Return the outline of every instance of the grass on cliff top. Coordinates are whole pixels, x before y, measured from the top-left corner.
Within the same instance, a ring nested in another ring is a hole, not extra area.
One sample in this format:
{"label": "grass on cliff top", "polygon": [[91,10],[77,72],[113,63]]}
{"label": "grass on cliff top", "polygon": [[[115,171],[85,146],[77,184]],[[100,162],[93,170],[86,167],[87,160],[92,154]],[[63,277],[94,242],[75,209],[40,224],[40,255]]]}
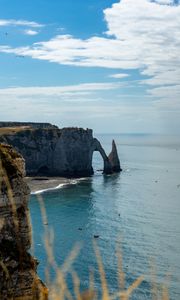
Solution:
{"label": "grass on cliff top", "polygon": [[15,134],[24,130],[31,129],[29,126],[20,126],[18,127],[4,127],[0,128],[0,135],[13,134]]}

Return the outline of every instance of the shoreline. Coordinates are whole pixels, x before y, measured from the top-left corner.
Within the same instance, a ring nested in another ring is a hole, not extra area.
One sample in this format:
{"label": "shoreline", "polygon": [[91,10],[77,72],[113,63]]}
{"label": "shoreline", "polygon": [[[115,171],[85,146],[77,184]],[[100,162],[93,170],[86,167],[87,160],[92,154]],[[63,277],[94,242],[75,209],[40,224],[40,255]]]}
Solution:
{"label": "shoreline", "polygon": [[71,178],[71,179],[63,177],[53,177],[39,176],[37,177],[25,177],[25,180],[29,187],[31,192],[31,195],[34,195],[39,194],[53,190],[59,189],[65,186],[77,184],[80,181],[86,179],[84,178]]}

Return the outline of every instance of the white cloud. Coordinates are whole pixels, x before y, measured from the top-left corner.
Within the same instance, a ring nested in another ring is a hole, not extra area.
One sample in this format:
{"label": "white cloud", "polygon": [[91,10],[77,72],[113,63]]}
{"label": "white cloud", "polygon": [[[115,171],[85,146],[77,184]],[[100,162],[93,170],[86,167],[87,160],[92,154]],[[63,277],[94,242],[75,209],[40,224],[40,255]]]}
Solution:
{"label": "white cloud", "polygon": [[11,53],[31,57],[35,59],[45,60],[56,63],[67,65],[86,67],[100,67],[125,70],[132,69],[138,69],[142,75],[150,77],[149,79],[141,83],[153,86],[161,86],[162,88],[158,93],[164,95],[163,89],[165,85],[173,85],[176,90],[178,95],[179,87],[177,83],[180,79],[179,75],[180,63],[179,48],[180,50],[180,36],[179,32],[180,24],[180,5],[171,0],[158,0],[154,1],[146,0],[123,0],[112,5],[112,7],[104,10],[104,16],[107,26],[107,30],[104,37],[99,37],[95,36],[87,39],[79,39],[69,35],[58,35],[48,41],[43,41],[30,46],[15,48],[8,46],[0,46],[0,52]]}
{"label": "white cloud", "polygon": [[[157,101],[152,104],[148,99],[152,96],[142,96],[140,101],[136,101],[138,96],[130,97],[125,100],[126,95],[122,95],[117,99],[112,97],[108,97],[108,93],[122,86],[118,83],[87,83],[76,85],[45,87],[13,87],[4,89],[0,89],[0,119],[5,120],[34,121],[51,122],[60,126],[78,126],[92,128],[96,131],[103,132],[112,132],[112,127],[114,132],[149,131],[157,132],[163,130],[159,116],[159,110],[165,114],[167,121],[167,113],[169,118],[173,119],[173,113],[176,112],[178,117],[177,108],[172,108],[172,112],[169,113],[169,102],[164,100],[159,102]],[[174,126],[169,125],[168,130],[174,130]],[[102,97],[102,93],[105,89],[104,97]],[[178,118],[174,122],[177,126]],[[107,121],[110,120],[111,127]],[[180,128],[176,126],[177,130]]]}
{"label": "white cloud", "polygon": [[0,96],[3,97],[3,96],[15,98],[27,98],[42,97],[53,97],[62,96],[60,97],[66,96],[74,98],[74,97],[87,95],[100,91],[118,89],[123,84],[119,83],[84,83],[82,84],[74,85],[60,86],[38,87],[15,87],[0,89]]}
{"label": "white cloud", "polygon": [[0,119],[4,120],[35,121],[50,122],[61,127],[70,126],[78,126],[92,128],[96,131],[109,133],[116,132],[139,132],[143,130],[146,132],[161,130],[161,123],[157,109],[150,105],[143,106],[138,104],[135,107],[133,103],[129,104],[128,103],[119,101],[116,102],[116,107],[114,107],[114,100],[103,101],[103,106],[101,100],[97,99],[91,102],[87,101],[87,97],[83,102],[76,102],[75,105],[70,105],[69,101],[59,101],[59,99],[54,98],[46,99],[39,97],[37,102],[37,97],[31,98],[27,98],[23,103],[21,97],[17,98],[15,102],[12,95],[8,99],[6,102],[1,95],[0,100]]}
{"label": "white cloud", "polygon": [[133,53],[134,59],[132,57],[132,53],[128,53],[128,47],[122,47],[122,52],[118,51],[121,47],[121,41],[106,38],[94,37],[86,40],[76,39],[69,35],[59,35],[49,41],[45,42],[36,43],[31,47],[24,47],[16,48],[6,47],[0,46],[0,52],[20,54],[26,56],[42,60],[47,60],[51,62],[55,62],[61,64],[78,66],[93,67],[120,68],[126,69],[137,68],[141,67],[142,65],[136,58]]}
{"label": "white cloud", "polygon": [[112,74],[108,76],[111,78],[119,79],[129,77],[129,74],[121,73],[117,73],[119,74]]}
{"label": "white cloud", "polygon": [[178,85],[180,81],[180,69],[175,70],[175,68],[171,70],[168,70],[168,72],[163,71],[158,73],[158,72],[151,78],[139,81],[141,82],[141,83],[153,86],[174,85]]}
{"label": "white cloud", "polygon": [[0,26],[28,26],[34,28],[40,28],[44,26],[45,25],[40,24],[36,22],[24,20],[7,19],[6,19],[0,19]]}
{"label": "white cloud", "polygon": [[148,90],[149,93],[153,96],[158,98],[169,99],[179,99],[180,97],[180,84],[176,84],[178,85],[163,86],[154,88],[155,89]]}
{"label": "white cloud", "polygon": [[38,34],[39,32],[34,30],[28,29],[26,30],[24,30],[24,34],[27,35],[33,36]]}

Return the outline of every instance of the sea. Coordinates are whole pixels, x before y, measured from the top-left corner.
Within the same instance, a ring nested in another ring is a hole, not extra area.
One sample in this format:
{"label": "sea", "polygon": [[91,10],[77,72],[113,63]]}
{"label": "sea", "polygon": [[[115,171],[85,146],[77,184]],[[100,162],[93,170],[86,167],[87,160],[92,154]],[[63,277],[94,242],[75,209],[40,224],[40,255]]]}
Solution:
{"label": "sea", "polygon": [[[107,154],[111,149],[112,139],[115,139],[123,171],[119,174],[107,175],[102,175],[103,161],[99,153],[95,152],[93,156],[94,175],[88,178],[74,179],[67,185],[63,185],[56,189],[43,192],[35,195],[31,195],[29,203],[33,234],[33,245],[31,250],[39,262],[38,273],[43,281],[54,281],[56,277],[56,266],[60,267],[67,281],[69,292],[74,293],[73,273],[77,275],[80,280],[80,292],[87,290],[91,282],[90,278],[94,277],[94,287],[100,300],[102,293],[102,286],[99,265],[102,261],[108,288],[108,292],[112,297],[121,290],[129,288],[141,275],[142,281],[132,293],[130,299],[136,300],[147,299],[154,299],[152,294],[157,290],[160,298],[164,284],[168,288],[169,299],[176,300],[180,299],[180,136],[174,136],[146,134],[104,134],[95,136],[99,139]],[[51,258],[51,266],[48,272],[50,279],[47,278],[48,257]],[[42,210],[46,211],[47,221],[42,216]],[[47,251],[47,241],[51,249]],[[97,260],[97,251],[101,258]],[[53,261],[51,255],[53,251]]]}

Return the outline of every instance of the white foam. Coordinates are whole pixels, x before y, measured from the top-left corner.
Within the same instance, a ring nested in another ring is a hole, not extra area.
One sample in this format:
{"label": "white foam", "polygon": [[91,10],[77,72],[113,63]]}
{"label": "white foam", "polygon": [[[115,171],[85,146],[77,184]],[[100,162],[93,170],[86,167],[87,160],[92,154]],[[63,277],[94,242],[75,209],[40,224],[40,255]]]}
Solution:
{"label": "white foam", "polygon": [[61,183],[63,184],[59,184],[58,186],[50,188],[40,190],[33,192],[31,192],[31,195],[35,195],[50,191],[62,188],[64,186],[70,184],[68,183]]}
{"label": "white foam", "polygon": [[49,188],[36,191],[35,192],[31,192],[31,195],[43,194],[42,193],[51,191],[63,188],[65,186],[78,184],[79,182],[88,179],[86,178],[77,178],[79,179],[74,179],[70,180],[67,182],[66,183],[62,183],[54,187]]}

